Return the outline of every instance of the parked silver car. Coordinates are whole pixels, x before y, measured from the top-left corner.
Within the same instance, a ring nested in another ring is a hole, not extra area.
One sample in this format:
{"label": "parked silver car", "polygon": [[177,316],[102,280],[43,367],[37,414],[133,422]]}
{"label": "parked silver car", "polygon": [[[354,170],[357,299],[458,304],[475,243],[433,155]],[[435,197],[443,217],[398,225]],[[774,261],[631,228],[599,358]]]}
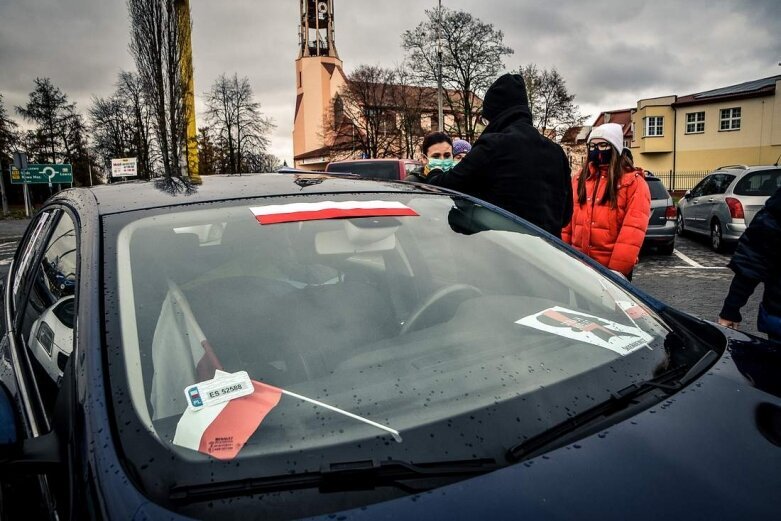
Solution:
{"label": "parked silver car", "polygon": [[671,255],[675,249],[676,227],[677,212],[671,196],[660,179],[656,177],[650,172],[646,171],[645,178],[651,194],[651,212],[644,242],[644,246],[656,246],[659,253]]}
{"label": "parked silver car", "polygon": [[709,174],[679,201],[677,207],[677,233],[691,232],[710,236],[712,249],[722,252],[729,243],[733,243],[739,239],[755,215],[764,205],[766,201],[781,185],[781,169],[777,166],[737,166],[722,167]]}

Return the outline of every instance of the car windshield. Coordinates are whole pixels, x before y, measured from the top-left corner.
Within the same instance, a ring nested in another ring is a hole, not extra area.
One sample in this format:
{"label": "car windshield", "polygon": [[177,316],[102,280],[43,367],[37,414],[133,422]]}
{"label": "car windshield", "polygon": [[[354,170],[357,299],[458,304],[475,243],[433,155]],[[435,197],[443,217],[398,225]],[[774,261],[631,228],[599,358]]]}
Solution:
{"label": "car windshield", "polygon": [[[324,464],[362,460],[442,461],[487,458],[503,461],[505,449],[611,397],[612,393],[659,374],[669,362],[668,328],[645,306],[552,239],[472,201],[443,195],[377,193],[276,198],[175,207],[105,217],[109,277],[119,291],[107,287],[107,307],[118,310],[118,324],[109,312],[109,343],[120,326],[122,371],[113,373],[113,386],[125,449],[140,475],[157,483],[199,484],[318,470]],[[255,393],[245,400],[232,395],[245,379],[252,380]],[[145,437],[159,438],[160,445],[139,443]],[[237,466],[232,463],[256,460],[263,463]]]}
{"label": "car windshield", "polygon": [[327,168],[327,172],[346,173],[352,173],[366,178],[377,179],[399,179],[399,164],[393,161],[357,162],[330,163]]}
{"label": "car windshield", "polygon": [[737,195],[752,196],[763,196],[768,197],[773,195],[781,186],[781,170],[773,169],[771,170],[764,170],[748,174],[739,180],[735,187],[734,192]]}
{"label": "car windshield", "polygon": [[664,200],[669,198],[670,196],[666,189],[660,180],[655,178],[646,178],[650,191],[653,200]]}

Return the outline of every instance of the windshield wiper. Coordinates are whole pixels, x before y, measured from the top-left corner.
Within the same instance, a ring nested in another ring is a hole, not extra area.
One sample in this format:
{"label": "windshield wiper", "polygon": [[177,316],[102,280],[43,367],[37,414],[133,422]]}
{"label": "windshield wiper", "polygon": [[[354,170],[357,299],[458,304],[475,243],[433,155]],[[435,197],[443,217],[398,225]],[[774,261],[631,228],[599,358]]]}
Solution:
{"label": "windshield wiper", "polygon": [[[613,393],[609,399],[595,406],[567,419],[535,436],[528,439],[508,450],[507,456],[510,461],[517,461],[531,457],[555,443],[558,447],[565,444],[570,440],[572,434],[585,428],[596,429],[601,420],[619,411],[626,409],[641,396],[654,389],[659,389],[669,394],[679,390],[692,380],[697,377],[711,364],[718,358],[718,354],[713,350],[709,350],[689,368],[682,366],[669,370],[653,379],[639,384],[633,384],[617,392]],[[676,377],[682,374],[681,378]]]}
{"label": "windshield wiper", "polygon": [[173,501],[185,502],[221,499],[250,494],[256,494],[314,488],[318,488],[323,492],[369,490],[379,487],[392,486],[410,493],[422,492],[434,487],[423,484],[420,488],[411,486],[404,481],[425,480],[462,479],[491,472],[502,467],[492,459],[475,459],[471,460],[432,462],[414,464],[398,460],[386,460],[377,462],[370,460],[330,464],[327,468],[319,471],[195,485],[176,486],[171,488],[169,497]]}

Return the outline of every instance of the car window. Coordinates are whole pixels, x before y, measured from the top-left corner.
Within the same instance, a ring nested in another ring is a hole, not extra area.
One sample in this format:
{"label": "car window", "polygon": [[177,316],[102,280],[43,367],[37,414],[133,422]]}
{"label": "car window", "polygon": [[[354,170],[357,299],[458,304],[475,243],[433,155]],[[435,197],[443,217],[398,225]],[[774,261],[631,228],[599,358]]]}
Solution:
{"label": "car window", "polygon": [[717,193],[718,186],[717,175],[711,175],[704,180],[704,182],[700,188],[700,192],[697,196],[705,196],[712,195]]}
{"label": "car window", "polygon": [[730,185],[735,179],[735,175],[729,174],[718,174],[713,176],[714,179],[713,194],[724,194]]}
{"label": "car window", "polygon": [[[116,405],[119,425],[139,425],[121,429],[128,456],[142,475],[158,472],[157,464],[149,466],[151,445],[169,452],[167,457],[156,457],[179,482],[244,478],[290,473],[290,453],[327,462],[393,458],[440,460],[484,457],[600,401],[665,366],[667,329],[651,310],[562,248],[523,224],[468,200],[446,195],[404,194],[323,194],[128,212],[105,217],[106,280],[118,285],[106,290],[107,330],[110,344],[123,346],[112,370],[112,390],[124,400]],[[189,409],[213,394],[200,384],[214,378],[239,377],[243,370],[253,382],[292,394],[277,395],[257,431],[232,431],[201,446],[201,433],[190,421]],[[470,447],[456,434],[478,426],[469,416],[508,422],[505,427],[478,431],[483,440]],[[405,441],[401,445],[380,428],[307,402],[293,395],[314,400],[397,430]],[[226,223],[218,242],[207,244],[181,228]],[[210,453],[219,459],[258,460],[239,467],[209,467]],[[544,419],[517,423],[516,416]]]}
{"label": "car window", "polygon": [[650,191],[652,200],[667,200],[670,196],[660,179],[654,178],[646,178]]}
{"label": "car window", "polygon": [[77,276],[77,240],[73,221],[67,212],[59,212],[59,220],[44,245],[44,251],[32,273],[32,282],[23,315],[20,331],[21,339],[33,367],[35,380],[47,413],[51,413],[67,361],[72,352],[75,314],[75,299]]}
{"label": "car window", "polygon": [[28,230],[13,266],[14,273],[12,279],[12,292],[14,311],[18,314],[21,300],[25,294],[24,291],[28,284],[31,272],[34,271],[34,259],[41,253],[41,245],[46,238],[50,229],[55,213],[52,209],[41,212],[36,216]]}
{"label": "car window", "polygon": [[703,195],[703,191],[705,186],[710,182],[711,176],[707,176],[698,183],[695,186],[691,191],[690,194],[693,197],[698,197]]}
{"label": "car window", "polygon": [[405,171],[407,175],[414,174],[422,174],[423,170],[423,166],[422,163],[407,162],[405,165]]}
{"label": "car window", "polygon": [[736,185],[734,191],[735,195],[756,196],[772,196],[781,186],[781,169],[764,170],[748,174],[741,178]]}
{"label": "car window", "polygon": [[393,161],[357,162],[331,163],[327,168],[327,172],[351,173],[367,178],[376,179],[399,180],[399,164]]}

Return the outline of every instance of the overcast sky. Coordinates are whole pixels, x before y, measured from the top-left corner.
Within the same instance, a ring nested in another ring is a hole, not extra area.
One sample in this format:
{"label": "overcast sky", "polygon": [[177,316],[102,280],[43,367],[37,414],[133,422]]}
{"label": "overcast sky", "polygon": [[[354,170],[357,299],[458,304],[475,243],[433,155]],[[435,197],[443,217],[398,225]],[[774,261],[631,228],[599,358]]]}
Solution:
{"label": "overcast sky", "polygon": [[[565,0],[442,0],[446,7],[465,10],[503,31],[506,44],[516,51],[504,63],[509,71],[532,61],[542,68],[557,67],[584,113],[594,116],[601,111],[634,106],[638,98],[675,94],[684,95],[781,73],[780,1],[658,0],[589,1]],[[119,70],[134,68],[128,49],[128,19],[124,0],[0,0],[0,90],[8,108],[25,103],[36,76],[49,77],[85,112],[93,95],[110,95]],[[289,162],[292,157],[292,125],[295,96],[294,60],[297,54],[298,0],[191,0],[196,94],[200,97],[221,72],[248,76],[265,113],[273,118],[277,126],[272,137],[271,152]],[[434,1],[402,0],[335,0],[336,46],[348,73],[359,64],[392,66],[402,61],[401,33],[416,26]]]}

